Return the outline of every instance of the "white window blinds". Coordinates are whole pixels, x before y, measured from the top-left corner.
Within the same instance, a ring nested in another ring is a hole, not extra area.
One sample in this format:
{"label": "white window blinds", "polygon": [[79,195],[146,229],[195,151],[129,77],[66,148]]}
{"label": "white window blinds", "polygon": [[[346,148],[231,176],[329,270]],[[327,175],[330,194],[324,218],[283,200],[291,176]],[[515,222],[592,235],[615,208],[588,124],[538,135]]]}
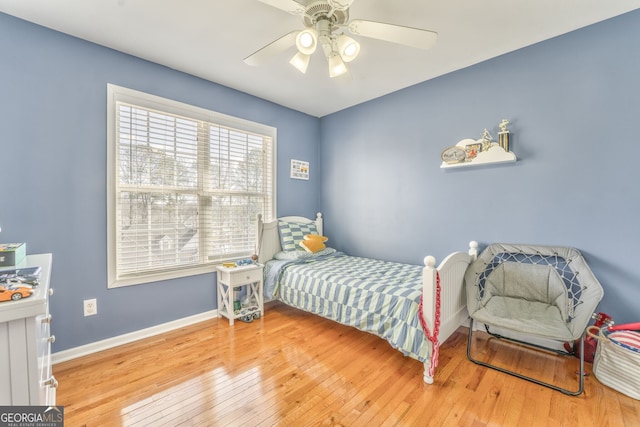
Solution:
{"label": "white window blinds", "polygon": [[110,226],[110,286],[119,286],[199,273],[219,261],[250,256],[255,251],[257,214],[261,213],[266,218],[273,218],[275,211],[275,129],[135,92],[110,86],[110,109],[113,115],[112,166],[113,192],[109,208],[111,215]]}

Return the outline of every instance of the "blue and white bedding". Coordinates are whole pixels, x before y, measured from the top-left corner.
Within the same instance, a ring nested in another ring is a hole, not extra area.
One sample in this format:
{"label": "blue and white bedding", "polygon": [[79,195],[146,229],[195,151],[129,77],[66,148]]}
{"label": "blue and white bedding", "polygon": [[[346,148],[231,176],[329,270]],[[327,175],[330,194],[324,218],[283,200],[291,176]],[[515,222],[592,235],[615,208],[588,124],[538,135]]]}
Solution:
{"label": "blue and white bedding", "polygon": [[425,363],[429,356],[426,339],[418,318],[418,311],[422,287],[422,266],[410,265],[350,256],[330,249],[311,255],[268,261],[265,270],[265,295],[270,298],[276,298],[289,305],[359,329],[380,336],[405,355]]}

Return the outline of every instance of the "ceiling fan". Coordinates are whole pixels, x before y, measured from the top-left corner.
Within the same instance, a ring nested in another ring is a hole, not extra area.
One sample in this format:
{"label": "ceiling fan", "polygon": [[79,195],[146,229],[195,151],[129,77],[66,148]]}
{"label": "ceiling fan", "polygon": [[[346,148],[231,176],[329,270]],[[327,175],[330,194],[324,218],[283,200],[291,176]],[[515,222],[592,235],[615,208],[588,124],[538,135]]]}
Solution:
{"label": "ceiling fan", "polygon": [[360,43],[345,34],[344,28],[352,34],[382,40],[422,49],[429,49],[436,43],[437,32],[391,24],[357,19],[349,20],[349,8],[354,0],[313,0],[300,2],[293,0],[257,0],[294,15],[301,16],[305,29],[295,30],[288,33],[260,49],[244,59],[245,63],[256,66],[295,45],[298,51],[289,62],[301,72],[305,74],[311,58],[319,44],[328,62],[330,78],[345,74],[348,70],[346,64],[358,56],[360,49]]}

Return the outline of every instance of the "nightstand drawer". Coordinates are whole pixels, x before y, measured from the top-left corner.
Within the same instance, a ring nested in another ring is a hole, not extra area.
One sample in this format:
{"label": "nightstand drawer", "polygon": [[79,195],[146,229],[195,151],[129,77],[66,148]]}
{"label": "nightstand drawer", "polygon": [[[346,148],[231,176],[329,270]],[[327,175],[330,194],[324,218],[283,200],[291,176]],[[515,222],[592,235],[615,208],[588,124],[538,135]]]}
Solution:
{"label": "nightstand drawer", "polygon": [[262,268],[251,268],[249,269],[241,269],[232,271],[227,269],[224,271],[219,271],[220,276],[220,280],[227,285],[232,286],[239,284],[244,284],[256,282],[262,280],[262,275],[263,273]]}

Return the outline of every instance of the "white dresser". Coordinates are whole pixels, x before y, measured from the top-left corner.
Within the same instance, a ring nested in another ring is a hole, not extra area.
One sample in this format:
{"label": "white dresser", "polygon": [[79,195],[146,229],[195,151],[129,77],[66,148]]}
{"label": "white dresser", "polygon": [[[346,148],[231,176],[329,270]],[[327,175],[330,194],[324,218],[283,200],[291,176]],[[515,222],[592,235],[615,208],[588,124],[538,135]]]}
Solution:
{"label": "white dresser", "polygon": [[0,302],[0,405],[38,405],[55,406],[57,382],[52,374],[51,361],[51,343],[56,339],[50,332],[51,317],[49,313],[49,298],[52,293],[50,282],[52,254],[40,254],[38,255],[28,255],[25,260],[16,267],[1,267],[0,271],[10,269],[38,266],[42,268],[39,285],[35,287],[33,295],[17,301]]}

